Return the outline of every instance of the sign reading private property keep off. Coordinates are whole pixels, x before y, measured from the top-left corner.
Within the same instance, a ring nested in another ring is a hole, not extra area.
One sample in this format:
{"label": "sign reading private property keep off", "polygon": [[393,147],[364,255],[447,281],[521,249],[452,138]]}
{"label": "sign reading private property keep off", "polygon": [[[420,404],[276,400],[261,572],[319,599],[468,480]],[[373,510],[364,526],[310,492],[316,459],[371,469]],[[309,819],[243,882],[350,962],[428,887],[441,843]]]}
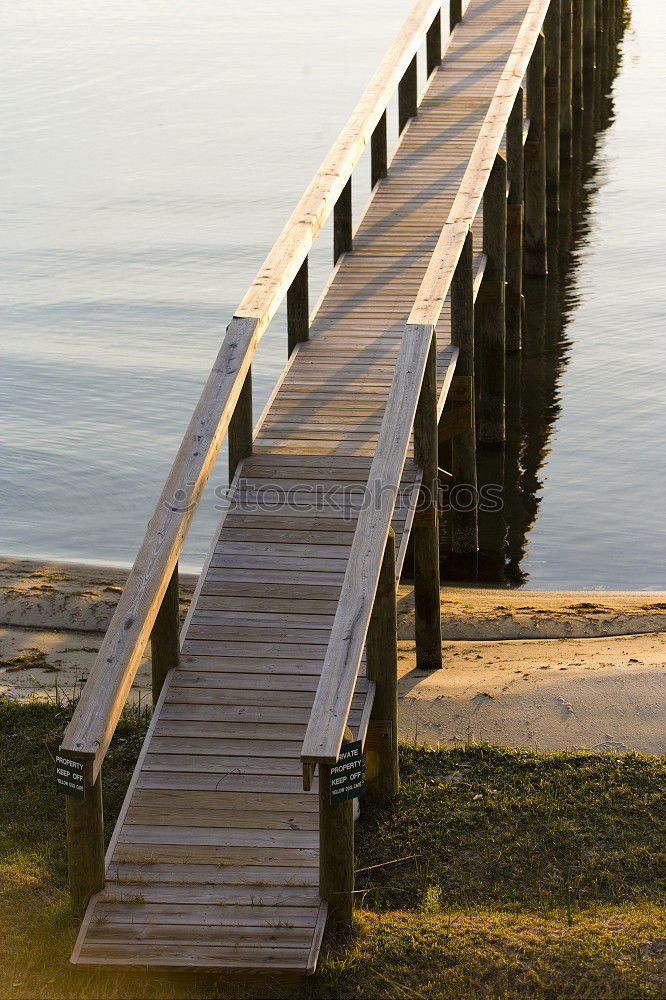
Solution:
{"label": "sign reading private property keep off", "polygon": [[65,757],[58,753],[55,758],[56,768],[56,784],[60,792],[81,800],[85,799],[85,786],[84,763],[71,758]]}
{"label": "sign reading private property keep off", "polygon": [[361,741],[353,741],[349,742],[343,742],[338,760],[330,769],[331,799],[332,803],[355,798],[361,795],[363,791],[363,766],[362,745]]}

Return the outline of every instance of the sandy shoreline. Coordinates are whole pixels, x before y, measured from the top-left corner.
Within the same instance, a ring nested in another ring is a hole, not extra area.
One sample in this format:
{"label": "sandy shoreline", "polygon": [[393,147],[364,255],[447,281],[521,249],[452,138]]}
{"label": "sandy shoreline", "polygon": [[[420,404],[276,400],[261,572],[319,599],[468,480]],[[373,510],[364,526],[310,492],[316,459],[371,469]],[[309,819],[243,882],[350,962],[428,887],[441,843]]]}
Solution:
{"label": "sandy shoreline", "polygon": [[[401,586],[399,602],[400,736],[428,743],[474,740],[554,750],[575,747],[666,754],[666,593],[621,592],[511,591],[459,587],[442,589],[444,669],[432,675],[416,670],[413,631],[413,595],[410,587]],[[0,561],[0,693],[15,698],[54,698],[56,686],[68,697],[87,676],[127,574],[113,568],[4,559]],[[133,699],[150,697],[150,664],[145,658],[132,691]],[[180,577],[183,614],[196,582],[192,575]]]}

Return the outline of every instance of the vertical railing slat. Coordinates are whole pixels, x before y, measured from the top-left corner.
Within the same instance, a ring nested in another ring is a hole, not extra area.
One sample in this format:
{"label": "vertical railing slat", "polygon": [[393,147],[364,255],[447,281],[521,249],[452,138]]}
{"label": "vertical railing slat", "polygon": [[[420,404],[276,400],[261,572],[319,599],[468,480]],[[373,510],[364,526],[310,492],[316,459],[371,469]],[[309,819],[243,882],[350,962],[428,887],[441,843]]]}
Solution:
{"label": "vertical railing slat", "polygon": [[352,181],[351,177],[342,191],[334,207],[333,246],[333,259],[335,265],[342,254],[351,251],[352,247]]}
{"label": "vertical railing slat", "polygon": [[288,356],[290,356],[297,344],[307,341],[309,336],[309,290],[308,257],[306,257],[287,292],[287,320],[288,342]]}
{"label": "vertical railing slat", "polygon": [[456,378],[462,377],[469,380],[470,429],[453,437],[451,441],[451,470],[453,487],[468,487],[472,495],[471,509],[459,509],[452,501],[450,514],[451,528],[451,549],[454,554],[475,558],[478,548],[478,508],[475,413],[474,315],[473,266],[473,237],[471,229],[467,235],[451,284],[451,325],[452,343],[458,347],[459,354],[456,366]]}
{"label": "vertical railing slat", "polygon": [[366,641],[366,671],[368,679],[375,682],[375,692],[370,722],[380,722],[388,727],[389,733],[387,744],[380,752],[370,749],[366,756],[375,758],[373,767],[367,767],[374,772],[373,789],[380,799],[392,799],[399,787],[398,744],[398,700],[397,677],[398,656],[397,645],[396,564],[394,531],[390,527],[386,545]]}
{"label": "vertical railing slat", "polygon": [[480,358],[479,387],[479,417],[478,442],[488,445],[502,444],[505,439],[505,390],[506,354],[505,309],[506,240],[507,202],[506,198],[507,166],[505,158],[498,151],[485,190],[483,200],[483,248],[487,258],[484,276],[475,307],[475,337]]}
{"label": "vertical railing slat", "polygon": [[439,550],[437,385],[437,363],[436,334],[432,329],[427,362],[414,421],[414,458],[422,473],[422,479],[417,509],[414,516],[412,532],[413,543],[416,655],[417,668],[432,670],[442,667]]}
{"label": "vertical railing slat", "polygon": [[179,599],[178,564],[177,562],[164,595],[151,632],[151,665],[153,706],[157,703],[166,677],[169,671],[177,666],[179,661]]}

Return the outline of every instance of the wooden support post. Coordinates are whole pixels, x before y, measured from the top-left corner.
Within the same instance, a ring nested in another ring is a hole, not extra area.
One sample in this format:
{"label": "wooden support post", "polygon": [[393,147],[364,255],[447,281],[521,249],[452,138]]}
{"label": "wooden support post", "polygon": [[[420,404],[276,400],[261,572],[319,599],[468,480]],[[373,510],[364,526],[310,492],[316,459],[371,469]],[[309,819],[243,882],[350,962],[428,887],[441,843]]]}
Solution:
{"label": "wooden support post", "polygon": [[288,356],[290,356],[297,344],[308,340],[309,334],[309,292],[308,257],[306,257],[287,292],[287,319],[288,341]]}
{"label": "wooden support post", "polygon": [[608,42],[609,48],[611,52],[611,66],[613,61],[612,57],[617,35],[616,5],[615,0],[606,0],[607,8]]}
{"label": "wooden support post", "polygon": [[450,29],[452,32],[454,28],[462,19],[462,0],[450,0]]}
{"label": "wooden support post", "polygon": [[251,369],[249,369],[236,405],[228,426],[228,452],[229,484],[233,481],[238,464],[252,453],[252,437],[253,427],[252,404],[252,380]]}
{"label": "wooden support post", "polygon": [[[331,788],[330,765],[320,762],[318,766],[319,776],[319,835],[320,839],[319,878],[320,895],[328,904],[327,926],[335,933],[346,933],[351,929],[353,905],[354,873],[354,834],[353,799],[331,803]],[[351,731],[347,728],[344,739],[349,740],[353,739]]]}
{"label": "wooden support post", "polygon": [[583,63],[583,10],[584,0],[573,0],[572,43],[572,105],[574,113],[582,111],[584,106]]}
{"label": "wooden support post", "polygon": [[551,0],[544,24],[544,31],[546,42],[545,56],[546,60],[545,92],[546,106],[546,156],[548,212],[557,212],[559,208],[559,180],[560,146],[559,108],[561,32],[560,18],[561,0]]}
{"label": "wooden support post", "polygon": [[417,86],[417,58],[415,55],[398,85],[398,127],[399,133],[402,133],[409,119],[416,116],[417,112],[418,89]]}
{"label": "wooden support post", "polygon": [[507,211],[506,190],[507,167],[505,158],[498,152],[483,196],[483,247],[487,257],[484,275],[475,306],[475,337],[480,355],[479,392],[479,419],[478,438],[481,443],[489,445],[501,444],[505,439],[505,369],[506,365],[505,308],[506,230]]}
{"label": "wooden support post", "polygon": [[594,70],[596,65],[596,0],[583,0],[583,48],[584,68],[586,73]]}
{"label": "wooden support post", "polygon": [[415,514],[412,531],[414,567],[416,655],[417,668],[432,670],[442,667],[441,636],[439,550],[438,499],[437,365],[436,335],[432,329],[427,363],[414,421],[414,457],[422,472],[422,478],[418,508]]}
{"label": "wooden support post", "polygon": [[178,562],[176,564],[165,592],[151,632],[152,699],[155,706],[161,692],[167,672],[178,665],[180,648],[179,641],[180,622],[179,605]]}
{"label": "wooden support post", "polygon": [[374,791],[381,800],[394,798],[399,786],[398,743],[397,630],[395,538],[394,531],[390,528],[386,545],[366,641],[367,677],[376,684],[371,720],[384,723],[390,731],[388,744],[382,752],[373,749],[366,752],[375,758],[373,770],[376,775],[373,785]]}
{"label": "wooden support post", "polygon": [[492,497],[491,502],[485,504],[479,515],[479,535],[478,580],[483,581],[505,583],[505,565],[507,534],[505,504],[505,450],[503,445],[492,449],[481,449],[479,456],[479,483],[487,498]]}
{"label": "wooden support post", "polygon": [[518,90],[515,102],[508,120],[506,138],[508,191],[506,243],[506,304],[505,311],[506,333],[506,352],[515,352],[521,350],[521,332],[523,305],[522,285],[523,255],[524,177],[524,157],[523,134],[524,112],[524,93],[521,85]]}
{"label": "wooden support post", "polygon": [[595,7],[595,15],[596,33],[595,37],[596,49],[596,64],[600,77],[600,83],[603,94],[605,67],[606,67],[605,50],[605,31],[604,4],[603,0],[596,0]]}
{"label": "wooden support post", "polygon": [[426,35],[426,56],[427,76],[429,77],[441,62],[442,41],[441,22],[441,9],[436,15]]}
{"label": "wooden support post", "polygon": [[545,91],[545,40],[542,32],[538,38],[528,67],[527,78],[527,114],[530,124],[524,151],[525,166],[524,181],[525,192],[524,257],[525,274],[529,276],[543,276],[547,274],[546,185]]}
{"label": "wooden support post", "polygon": [[333,241],[334,245],[333,252],[334,264],[336,264],[340,256],[344,253],[351,251],[352,247],[352,181],[351,177],[342,191],[334,207],[334,226]]}
{"label": "wooden support post", "polygon": [[572,46],[573,0],[561,0],[561,66],[560,89],[560,156],[569,158],[572,154],[572,133],[573,129],[572,114],[572,83],[573,71]]}
{"label": "wooden support post", "polygon": [[387,176],[388,166],[387,123],[387,114],[384,112],[373,132],[371,138],[371,188],[374,188],[380,179]]}
{"label": "wooden support post", "polygon": [[[474,372],[474,351],[473,234],[469,231],[452,280],[451,289],[451,329],[452,343],[458,347],[459,353],[456,369],[457,375],[470,379],[470,428],[451,439],[451,470],[453,478],[452,500],[450,514],[452,552],[457,555],[476,556],[478,545],[478,498],[476,450]],[[467,487],[472,495],[473,505],[468,509],[463,509],[463,504],[455,502],[455,487]]]}
{"label": "wooden support post", "polygon": [[105,883],[104,842],[104,831],[101,774],[92,784],[92,759],[85,762],[85,799],[81,800],[66,796],[66,831],[69,885],[73,909],[79,916],[83,912],[91,896],[102,889]]}

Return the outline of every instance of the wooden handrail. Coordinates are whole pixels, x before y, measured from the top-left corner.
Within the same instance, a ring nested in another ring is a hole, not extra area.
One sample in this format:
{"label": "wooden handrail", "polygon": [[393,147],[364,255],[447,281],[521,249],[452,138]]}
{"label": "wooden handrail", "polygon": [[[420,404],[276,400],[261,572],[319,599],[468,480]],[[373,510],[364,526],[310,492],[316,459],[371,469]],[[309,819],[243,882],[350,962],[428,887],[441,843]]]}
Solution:
{"label": "wooden handrail", "polygon": [[375,453],[368,477],[369,502],[364,505],[359,515],[320,679],[301,752],[306,791],[310,784],[313,766],[317,761],[334,762],[338,756],[358,675],[364,645],[370,620],[386,542],[409,445],[434,327],[408,323],[403,336]]}
{"label": "wooden handrail", "polygon": [[361,99],[312,181],[235,313],[190,422],[80,700],[63,737],[62,750],[92,759],[92,778],[96,778],[126,700],[195,511],[239,399],[258,343],[302,266],[315,239],[349,181],[354,168],[429,29],[441,9],[441,0],[417,0],[401,31],[372,78]]}
{"label": "wooden handrail", "polygon": [[359,515],[338,605],[321,674],[301,752],[304,787],[308,788],[316,761],[334,762],[338,756],[356,683],[395,501],[408,449],[431,340],[444,305],[465,240],[476,215],[510,115],[549,6],[549,0],[532,0],[492,99],[459,190],[428,265],[405,328],[368,481],[370,499]]}

